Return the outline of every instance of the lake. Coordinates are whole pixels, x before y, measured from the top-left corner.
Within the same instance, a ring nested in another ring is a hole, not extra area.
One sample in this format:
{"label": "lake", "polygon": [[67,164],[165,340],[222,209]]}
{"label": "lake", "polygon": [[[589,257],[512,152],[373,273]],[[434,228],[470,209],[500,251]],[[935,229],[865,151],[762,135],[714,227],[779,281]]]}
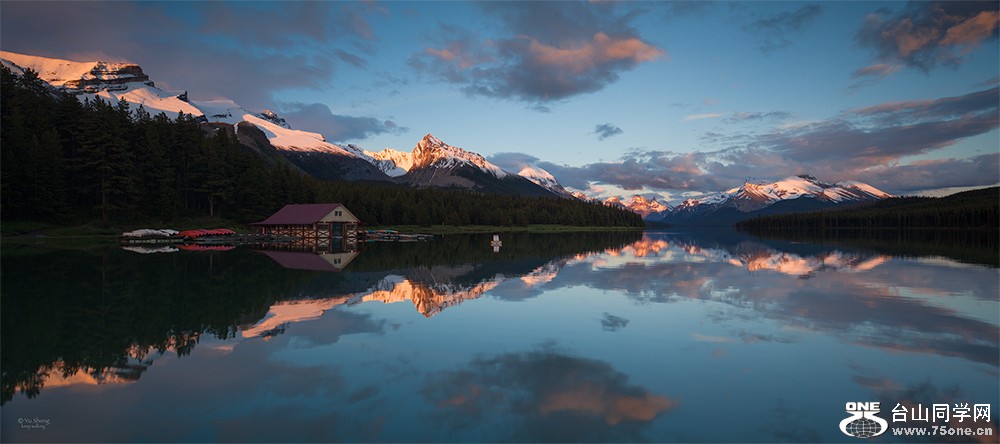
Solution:
{"label": "lake", "polygon": [[886,425],[874,441],[996,441],[1000,396],[1000,275],[995,265],[929,252],[910,254],[864,247],[757,239],[734,231],[543,234],[503,234],[499,253],[490,248],[490,235],[450,235],[428,242],[363,244],[360,252],[326,256],[240,247],[226,251],[63,250],[5,246],[2,252],[2,442],[372,442],[858,442],[841,429],[842,420],[876,416],[892,427],[920,427],[946,436],[896,436]]}

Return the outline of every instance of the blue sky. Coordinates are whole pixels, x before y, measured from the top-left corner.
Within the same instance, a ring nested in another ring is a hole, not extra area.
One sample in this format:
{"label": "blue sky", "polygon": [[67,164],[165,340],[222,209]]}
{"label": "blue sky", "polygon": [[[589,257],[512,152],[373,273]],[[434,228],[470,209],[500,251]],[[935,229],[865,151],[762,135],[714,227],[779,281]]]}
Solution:
{"label": "blue sky", "polygon": [[595,194],[648,194],[670,202],[740,185],[746,178],[775,179],[808,172],[826,181],[861,180],[898,195],[945,188],[993,185],[1000,181],[998,2],[503,2],[165,2],[4,2],[0,11],[0,47],[5,50],[75,60],[124,60],[139,63],[160,87],[189,91],[192,98],[228,97],[251,109],[273,108],[298,129],[321,132],[331,141],[356,144],[372,151],[387,147],[408,151],[428,132],[448,143],[481,153],[508,170],[530,161],[552,172],[563,184]]}

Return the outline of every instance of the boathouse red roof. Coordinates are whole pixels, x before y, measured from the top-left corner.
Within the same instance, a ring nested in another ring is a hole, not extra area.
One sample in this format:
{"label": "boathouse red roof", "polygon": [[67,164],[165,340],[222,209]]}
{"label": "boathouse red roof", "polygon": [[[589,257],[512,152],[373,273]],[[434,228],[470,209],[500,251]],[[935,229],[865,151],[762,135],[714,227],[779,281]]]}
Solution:
{"label": "boathouse red roof", "polygon": [[338,203],[328,203],[326,204],[292,204],[286,205],[278,211],[263,221],[254,223],[253,225],[310,225],[315,223],[342,205]]}

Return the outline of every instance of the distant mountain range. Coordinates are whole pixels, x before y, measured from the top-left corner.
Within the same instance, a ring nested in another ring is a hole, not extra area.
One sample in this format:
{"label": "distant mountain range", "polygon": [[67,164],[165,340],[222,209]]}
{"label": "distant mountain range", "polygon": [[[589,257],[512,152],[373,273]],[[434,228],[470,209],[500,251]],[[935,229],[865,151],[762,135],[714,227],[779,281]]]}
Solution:
{"label": "distant mountain range", "polygon": [[[293,129],[283,118],[268,110],[254,113],[228,99],[190,100],[186,92],[168,92],[157,87],[139,65],[127,63],[77,62],[0,51],[0,62],[18,75],[30,68],[55,91],[68,92],[83,100],[99,98],[113,103],[123,99],[136,107],[140,105],[151,114],[166,113],[171,117],[181,112],[191,115],[211,127],[231,125],[243,145],[259,154],[270,163],[283,162],[322,180],[377,181],[420,187],[463,189],[489,193],[538,196],[553,196],[595,202],[599,200],[581,193],[568,191],[547,171],[535,165],[524,166],[519,172],[506,171],[476,153],[452,146],[428,133],[409,153],[389,148],[375,152],[352,145],[342,146],[328,142],[322,134]],[[881,199],[890,195],[866,184],[854,181],[826,184],[810,176],[792,176],[773,183],[751,183],[701,199],[689,199],[674,207],[636,194],[624,202],[619,196],[603,200],[604,205],[626,208],[641,215],[649,222],[688,225],[729,225],[754,216],[825,208],[847,203]]]}
{"label": "distant mountain range", "polygon": [[636,194],[628,203],[616,198],[605,200],[605,205],[618,205],[642,215],[646,221],[673,225],[729,225],[758,216],[824,209],[847,204],[878,200],[893,196],[869,185],[855,180],[831,184],[823,182],[811,175],[790,176],[776,182],[745,182],[742,186],[699,199],[688,199],[673,208]]}

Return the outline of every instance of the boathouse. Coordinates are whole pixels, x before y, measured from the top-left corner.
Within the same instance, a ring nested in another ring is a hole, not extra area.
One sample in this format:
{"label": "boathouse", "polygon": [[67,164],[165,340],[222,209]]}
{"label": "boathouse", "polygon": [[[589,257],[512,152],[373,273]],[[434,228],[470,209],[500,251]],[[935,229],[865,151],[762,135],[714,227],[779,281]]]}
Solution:
{"label": "boathouse", "polygon": [[326,204],[288,204],[265,220],[252,224],[260,229],[260,233],[278,236],[290,236],[298,238],[295,243],[301,246],[303,250],[323,253],[341,251],[356,251],[359,219],[342,205],[338,203]]}

